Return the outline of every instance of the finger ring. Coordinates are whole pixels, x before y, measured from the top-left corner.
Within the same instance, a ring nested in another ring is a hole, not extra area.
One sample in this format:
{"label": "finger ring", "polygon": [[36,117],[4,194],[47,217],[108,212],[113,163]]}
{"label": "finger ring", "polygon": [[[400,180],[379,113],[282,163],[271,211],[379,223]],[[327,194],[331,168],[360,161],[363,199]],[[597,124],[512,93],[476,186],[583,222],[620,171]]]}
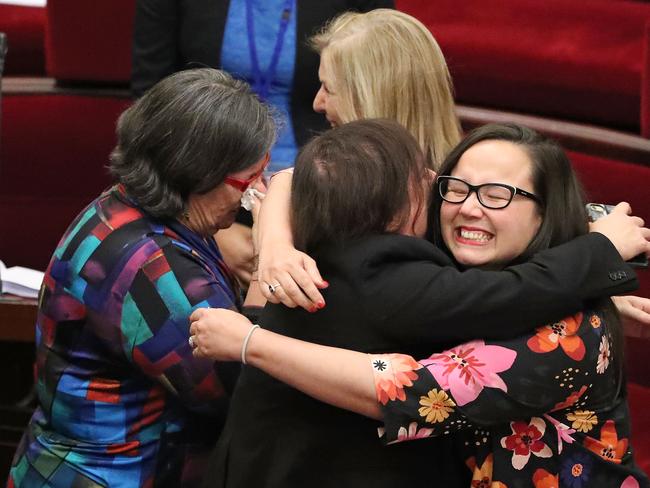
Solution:
{"label": "finger ring", "polygon": [[274,294],[276,290],[282,286],[280,283],[278,283],[274,285],[270,284],[269,283],[268,288],[271,294]]}
{"label": "finger ring", "polygon": [[192,335],[190,335],[188,341],[189,345],[193,350],[196,346],[194,340],[194,336]]}

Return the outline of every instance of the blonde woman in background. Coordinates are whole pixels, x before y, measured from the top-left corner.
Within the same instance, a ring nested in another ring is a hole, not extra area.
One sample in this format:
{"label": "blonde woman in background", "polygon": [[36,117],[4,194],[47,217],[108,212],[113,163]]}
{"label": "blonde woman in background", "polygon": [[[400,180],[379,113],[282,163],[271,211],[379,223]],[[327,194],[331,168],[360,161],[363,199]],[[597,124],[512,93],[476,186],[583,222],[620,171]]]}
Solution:
{"label": "blonde woman in background", "polygon": [[460,126],[454,110],[453,90],[450,76],[442,51],[428,29],[417,19],[402,12],[386,9],[377,9],[366,13],[345,13],[338,17],[312,38],[312,46],[321,56],[319,74],[321,86],[314,100],[314,110],[323,113],[332,126],[361,119],[374,118],[388,118],[397,121],[415,137],[424,152],[437,168],[446,155],[460,140]]}
{"label": "blonde woman in background", "polygon": [[[402,12],[386,9],[377,9],[366,13],[345,13],[335,19],[311,39],[313,47],[321,54],[319,73],[321,86],[314,100],[314,110],[324,114],[332,126],[367,118],[385,118],[395,120],[405,127],[417,141],[434,170],[461,138],[460,124],[454,110],[453,90],[450,75],[443,55],[436,41],[426,27],[415,18]],[[325,302],[317,287],[326,287],[311,257],[294,249],[289,222],[289,202],[292,177],[290,173],[281,173],[275,176],[261,212],[259,235],[261,291],[269,302],[315,309]]]}

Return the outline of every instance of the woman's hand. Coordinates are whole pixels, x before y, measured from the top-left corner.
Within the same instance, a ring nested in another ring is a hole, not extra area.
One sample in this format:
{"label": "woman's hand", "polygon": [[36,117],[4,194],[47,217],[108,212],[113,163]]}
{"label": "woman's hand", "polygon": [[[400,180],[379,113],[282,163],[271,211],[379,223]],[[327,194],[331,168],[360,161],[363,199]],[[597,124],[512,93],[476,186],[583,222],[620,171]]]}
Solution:
{"label": "woman's hand", "polygon": [[325,306],[325,301],[319,290],[328,286],[321,276],[313,259],[306,254],[294,248],[289,220],[292,174],[280,173],[273,177],[263,204],[260,209],[254,241],[259,247],[259,260],[258,275],[260,290],[268,302],[281,303],[291,308],[299,306],[313,312]]}
{"label": "woman's hand", "polygon": [[598,232],[606,236],[616,248],[623,259],[628,260],[639,254],[643,254],[650,255],[650,229],[644,227],[644,223],[643,219],[632,215],[630,204],[623,202],[617,205],[610,214],[590,224],[590,232]]}
{"label": "woman's hand", "polygon": [[229,361],[240,361],[242,345],[245,337],[252,327],[252,323],[244,316],[231,310],[199,308],[190,315],[190,334],[194,357],[206,357],[214,360]]}
{"label": "woman's hand", "polygon": [[620,315],[626,335],[631,336],[645,338],[650,338],[650,299],[636,296],[613,296],[612,300],[616,306]]}
{"label": "woman's hand", "polygon": [[306,254],[297,250],[291,244],[275,244],[266,249],[262,248],[259,258],[259,269],[258,274],[260,282],[261,291],[267,300],[273,303],[282,303],[291,308],[299,306],[309,311],[314,312],[325,306],[325,301],[318,288],[325,288],[329,285],[321,276],[314,260]]}

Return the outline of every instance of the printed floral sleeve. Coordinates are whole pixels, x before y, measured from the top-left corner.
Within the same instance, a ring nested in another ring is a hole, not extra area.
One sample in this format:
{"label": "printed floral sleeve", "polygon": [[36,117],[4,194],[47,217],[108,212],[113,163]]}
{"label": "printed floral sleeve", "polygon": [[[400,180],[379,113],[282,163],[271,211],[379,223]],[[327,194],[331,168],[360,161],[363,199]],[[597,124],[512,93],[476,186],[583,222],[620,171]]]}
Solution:
{"label": "printed floral sleeve", "polygon": [[442,435],[473,425],[487,427],[505,423],[512,419],[540,416],[548,412],[570,409],[564,419],[576,429],[584,428],[592,422],[596,422],[593,409],[571,409],[574,405],[583,402],[586,390],[590,390],[590,405],[597,405],[599,401],[611,400],[616,391],[611,392],[616,376],[611,365],[610,338],[601,325],[601,317],[595,313],[585,316],[581,313],[555,323],[542,326],[532,333],[514,340],[485,342],[481,340],[471,341],[416,362],[412,357],[396,354],[371,356],[378,401],[383,405],[385,428],[385,441],[389,443],[419,437]]}
{"label": "printed floral sleeve", "polygon": [[200,307],[206,307],[235,309],[234,296],[223,279],[214,276],[194,257],[172,245],[167,245],[154,251],[138,269],[123,301],[121,328],[123,349],[128,358],[144,373],[155,378],[169,391],[180,398],[188,407],[200,410],[211,410],[210,405],[224,395],[224,390],[215,370],[214,361],[195,358],[188,343],[189,333],[189,317],[193,310]]}

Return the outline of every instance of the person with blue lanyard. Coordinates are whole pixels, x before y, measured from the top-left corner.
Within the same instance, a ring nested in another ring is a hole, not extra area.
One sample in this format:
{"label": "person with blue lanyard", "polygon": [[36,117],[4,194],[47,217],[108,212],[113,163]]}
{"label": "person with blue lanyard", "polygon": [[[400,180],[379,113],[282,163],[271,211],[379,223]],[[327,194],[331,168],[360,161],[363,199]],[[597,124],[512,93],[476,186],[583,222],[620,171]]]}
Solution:
{"label": "person with blue lanyard", "polygon": [[[394,0],[136,0],[131,88],[134,96],[139,97],[159,80],[174,72],[193,67],[208,66],[223,69],[237,78],[247,81],[261,98],[275,107],[283,123],[273,150],[268,171],[273,172],[292,165],[298,150],[312,136],[326,128],[326,120],[312,109],[312,101],[319,88],[318,72],[319,56],[308,46],[307,39],[329,20],[347,9],[364,12],[378,8],[394,8]],[[217,238],[223,257],[242,283],[248,283],[253,269],[253,253],[250,235],[250,214],[241,212],[236,223],[226,232],[220,232]]]}

